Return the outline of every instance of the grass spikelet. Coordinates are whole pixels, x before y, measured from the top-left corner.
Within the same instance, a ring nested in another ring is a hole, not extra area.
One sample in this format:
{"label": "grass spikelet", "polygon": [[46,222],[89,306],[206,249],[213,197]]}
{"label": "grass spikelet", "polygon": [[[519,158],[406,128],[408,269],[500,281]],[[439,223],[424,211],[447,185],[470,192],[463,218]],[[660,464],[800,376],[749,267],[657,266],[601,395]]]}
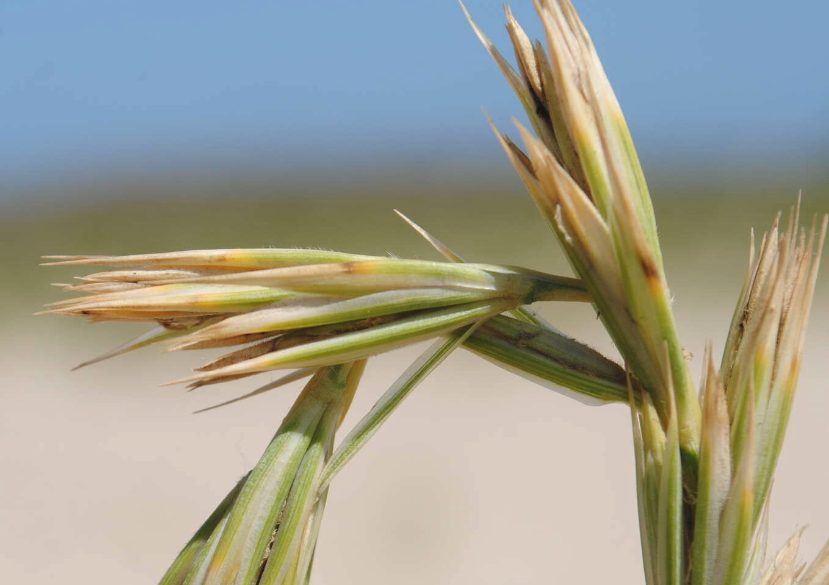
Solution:
{"label": "grass spikelet", "polygon": [[[707,347],[698,397],[676,325],[650,195],[629,129],[591,39],[569,0],[534,0],[546,42],[530,38],[507,6],[504,13],[516,66],[512,66],[462,7],[473,29],[517,95],[530,124],[515,123],[522,147],[490,123],[499,143],[556,238],[576,277],[554,275],[523,267],[470,262],[402,214],[397,213],[447,261],[431,261],[293,248],[195,250],[123,256],[47,256],[47,266],[90,266],[94,272],[56,286],[77,297],[48,304],[44,314],[84,317],[92,322],[137,321],[150,325],[145,333],[78,366],[84,366],[158,343],[169,351],[223,349],[221,353],[178,382],[192,389],[282,369],[293,371],[254,390],[198,411],[204,413],[310,377],[255,467],[231,491],[183,549],[162,579],[160,585],[308,585],[327,496],[336,476],[431,372],[461,346],[510,372],[590,405],[624,402],[630,410],[642,555],[647,585],[816,585],[829,583],[829,543],[807,569],[797,558],[802,530],[796,532],[770,564],[766,564],[771,489],[795,395],[804,340],[829,218],[801,228],[799,200],[784,226],[779,215],[757,245],[752,231],[748,270],[735,307],[718,370],[710,343]],[[431,343],[336,446],[334,437],[351,404],[368,359],[423,340]],[[623,366],[560,331],[529,306],[541,302],[590,302],[622,357]]]}

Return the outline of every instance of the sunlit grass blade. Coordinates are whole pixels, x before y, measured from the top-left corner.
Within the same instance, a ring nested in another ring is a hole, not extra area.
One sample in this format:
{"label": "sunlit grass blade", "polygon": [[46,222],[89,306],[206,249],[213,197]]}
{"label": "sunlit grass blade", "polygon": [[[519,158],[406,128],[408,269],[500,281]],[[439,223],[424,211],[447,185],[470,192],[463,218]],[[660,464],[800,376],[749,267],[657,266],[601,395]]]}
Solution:
{"label": "sunlit grass blade", "polygon": [[684,576],[683,519],[683,487],[678,422],[674,411],[669,422],[662,465],[658,501],[657,542],[657,556],[656,560],[658,581],[661,585],[682,585]]}
{"label": "sunlit grass blade", "polygon": [[767,499],[762,510],[760,518],[756,525],[754,538],[751,553],[743,579],[743,583],[755,584],[759,582],[762,577],[765,567],[765,563],[768,544],[769,528],[769,499]]}
{"label": "sunlit grass blade", "polygon": [[295,292],[274,288],[256,286],[184,284],[186,285],[167,285],[75,299],[61,302],[59,307],[44,313],[52,313],[86,315],[101,315],[115,319],[123,315],[142,315],[146,319],[161,318],[170,313],[228,313],[248,311],[288,298],[296,296]]}
{"label": "sunlit grass blade", "polygon": [[310,578],[310,572],[325,503],[325,494],[318,499],[318,489],[321,473],[332,452],[335,433],[349,409],[366,366],[366,360],[360,360],[349,365],[339,393],[328,397],[329,406],[304,457],[281,516],[279,525],[262,574],[256,585],[269,585],[275,583],[290,585],[307,582]]}
{"label": "sunlit grass blade", "polygon": [[211,536],[221,532],[224,524],[227,520],[228,514],[248,476],[245,475],[226,496],[182,550],[160,581],[158,585],[182,585],[186,583],[190,575],[197,570],[199,560],[204,558],[209,547]]}
{"label": "sunlit grass blade", "polygon": [[[465,342],[465,347],[502,368],[587,404],[600,404],[627,401],[627,384],[624,370],[618,365],[584,344],[558,333],[507,316],[498,316],[486,322]],[[637,382],[637,401],[640,389]]]}
{"label": "sunlit grass blade", "polygon": [[[207,540],[196,558],[183,584],[184,585],[202,585],[205,581],[205,577],[211,561],[215,553],[217,546],[226,527],[230,511],[228,510],[223,516],[212,533]],[[250,475],[248,474],[245,479]]]}
{"label": "sunlit grass blade", "polygon": [[227,273],[229,269],[218,267],[213,268],[205,267],[181,269],[160,268],[154,269],[111,270],[74,277],[84,284],[131,284],[143,287],[151,285],[161,281],[178,280],[191,277],[221,274]]}
{"label": "sunlit grass blade", "polygon": [[279,526],[262,574],[256,585],[273,585],[284,582],[290,571],[295,571],[303,532],[317,499],[317,491],[320,473],[325,463],[326,448],[338,425],[340,412],[336,405],[331,405],[323,416],[298,470],[279,522]]}
{"label": "sunlit grass blade", "polygon": [[703,412],[695,522],[694,526],[692,558],[692,585],[705,585],[711,582],[719,547],[720,520],[731,483],[731,458],[729,420],[724,390],[712,360],[709,348],[706,354],[706,372],[703,387]]}
{"label": "sunlit grass blade", "polygon": [[650,572],[654,579],[655,583],[660,583],[660,579],[663,572],[660,554],[660,498],[663,476],[663,465],[665,461],[666,453],[667,437],[661,425],[658,414],[647,391],[641,394],[641,404],[639,416],[639,424],[644,452],[643,461],[644,465],[643,490],[641,500],[648,525],[643,532],[648,536],[652,566]]}
{"label": "sunlit grass blade", "polygon": [[485,300],[492,297],[491,293],[480,291],[456,291],[440,289],[407,289],[381,292],[344,300],[323,298],[316,302],[296,302],[279,303],[255,312],[227,318],[216,324],[203,329],[181,342],[185,344],[204,339],[231,337],[250,333],[288,330],[332,324],[418,310],[429,309]]}
{"label": "sunlit grass blade", "polygon": [[324,490],[336,475],[356,454],[362,447],[377,431],[393,412],[419,383],[441,363],[446,359],[450,353],[465,341],[478,325],[477,323],[462,330],[453,332],[448,338],[438,340],[411,365],[383,395],[372,408],[355,426],[337,448],[330,461],[323,472],[319,490]]}
{"label": "sunlit grass blade", "polygon": [[135,290],[145,288],[145,284],[120,282],[83,282],[75,284],[67,284],[51,283],[54,285],[63,288],[63,292],[79,292],[87,294],[105,294],[123,292],[130,290]]}
{"label": "sunlit grass blade", "polygon": [[[648,387],[653,395],[655,404],[664,420],[668,401],[673,401],[678,415],[677,421],[684,462],[688,476],[686,483],[691,487],[696,483],[693,475],[698,455],[700,427],[700,407],[684,351],[679,340],[671,307],[671,299],[662,269],[653,251],[647,244],[639,226],[632,222],[633,210],[617,212],[612,218],[610,224],[625,292],[626,308],[636,324],[643,344],[643,363],[661,364],[661,374],[652,379],[654,385]],[[614,202],[621,207],[629,206],[629,201],[618,197]]]}
{"label": "sunlit grass blade", "polygon": [[256,575],[297,470],[325,409],[327,404],[315,401],[289,413],[264,455],[252,472],[233,508],[226,526],[207,569],[204,581],[205,585],[223,585],[227,583],[251,583]]}
{"label": "sunlit grass blade", "polygon": [[279,368],[300,368],[334,364],[368,357],[420,341],[495,315],[509,308],[509,304],[503,301],[497,300],[467,304],[417,315],[368,329],[288,348],[170,383],[196,382],[217,377],[255,373]]}
{"label": "sunlit grass blade", "polygon": [[230,400],[208,407],[195,411],[194,414],[202,413],[242,401],[243,400],[256,396],[312,375],[316,372],[318,368],[302,368],[288,374],[260,387],[255,390]]}
{"label": "sunlit grass blade", "polygon": [[328,487],[321,492],[309,519],[303,537],[303,542],[301,546],[301,552],[297,562],[296,580],[294,582],[298,585],[306,585],[310,583],[310,578],[316,551],[316,547],[320,530],[323,515],[327,501],[328,493]]}
{"label": "sunlit grass blade", "polygon": [[[717,560],[712,579],[712,585],[742,585],[744,575],[751,557],[754,534],[754,515],[757,447],[754,396],[752,392],[746,401],[744,432],[746,436],[740,443],[741,454],[738,467],[734,471],[734,478],[721,516]],[[736,456],[732,444],[732,459]]]}
{"label": "sunlit grass blade", "polygon": [[[223,585],[227,583],[255,583],[272,541],[274,530],[277,530],[286,500],[303,461],[313,440],[321,431],[332,432],[349,398],[345,396],[352,363],[322,369],[310,380],[281,425],[274,438],[246,481],[230,512],[227,523],[208,565],[203,585]],[[321,420],[328,422],[321,426]]]}
{"label": "sunlit grass blade", "polygon": [[256,270],[297,265],[360,261],[373,258],[368,256],[309,249],[287,249],[263,248],[253,249],[195,250],[166,253],[119,256],[73,256],[69,255],[43,256],[44,260],[54,260],[43,265],[97,265],[123,267],[164,268],[227,268],[235,270],[251,269]]}
{"label": "sunlit grass blade", "polygon": [[196,277],[183,281],[213,284],[228,284],[285,288],[302,292],[338,295],[355,295],[394,289],[407,288],[449,287],[461,289],[476,289],[493,290],[497,288],[496,277],[482,268],[438,262],[389,258],[377,258],[355,262],[307,265],[233,273],[215,276]]}
{"label": "sunlit grass blade", "polygon": [[189,330],[172,330],[163,326],[158,326],[109,351],[89,360],[83,362],[71,369],[74,371],[84,367],[104,361],[156,343],[191,333]]}
{"label": "sunlit grass blade", "polygon": [[632,385],[628,375],[628,401],[630,410],[633,439],[637,502],[637,510],[639,522],[641,551],[642,553],[646,585],[657,585],[654,567],[654,560],[657,553],[655,535],[653,531],[656,525],[655,519],[651,518],[649,512],[651,504],[648,500],[648,491],[646,471],[646,462],[647,456],[640,419],[639,410],[637,406]]}
{"label": "sunlit grass blade", "polygon": [[[192,340],[186,338],[179,340],[174,340],[167,344],[163,351],[168,352],[183,350],[212,349],[225,348],[235,346],[242,346],[275,337],[278,333],[270,332],[260,332],[220,338],[212,338]],[[215,319],[211,319],[211,323],[219,322],[223,317],[218,315]]]}

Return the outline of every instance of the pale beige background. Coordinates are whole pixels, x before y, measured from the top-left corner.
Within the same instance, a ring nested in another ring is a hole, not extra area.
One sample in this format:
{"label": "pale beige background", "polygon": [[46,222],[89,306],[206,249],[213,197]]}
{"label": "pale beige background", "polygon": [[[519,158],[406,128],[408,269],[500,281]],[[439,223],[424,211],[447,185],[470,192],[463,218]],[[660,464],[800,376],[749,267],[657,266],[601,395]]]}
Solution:
{"label": "pale beige background", "polygon": [[[628,412],[623,406],[588,407],[507,374],[463,350],[454,355],[410,397],[333,485],[317,556],[315,583],[327,585],[359,583],[431,584],[642,583]],[[207,359],[207,355],[162,355],[153,348],[70,374],[69,368],[131,334],[134,328],[94,326],[52,317],[27,317],[42,301],[60,298],[45,288],[53,273],[27,272],[26,286],[6,295],[1,350],[3,388],[0,394],[0,580],[4,583],[155,584],[178,550],[236,480],[254,464],[296,394],[298,384],[228,408],[196,416],[190,412],[251,389],[257,381],[202,389],[195,394],[157,386]],[[829,535],[828,411],[829,288],[824,277],[818,292],[798,396],[773,495],[770,541],[775,548],[799,525],[810,523],[802,550],[810,558]],[[698,375],[704,341],[711,337],[719,350],[743,274],[748,226],[768,224],[751,203],[743,214],[731,214],[735,234],[717,238],[721,217],[698,221],[688,207],[665,206],[666,255],[680,328]],[[495,204],[477,204],[474,216],[461,207],[446,209],[435,199],[415,216],[429,225],[430,212],[438,234],[477,259],[522,263],[539,268],[561,267],[559,253],[528,205],[510,213]],[[261,231],[239,245],[320,245],[380,253],[390,251],[432,257],[387,211],[393,203],[360,207],[361,234],[349,236],[335,226],[337,210],[302,210],[304,220],[318,225],[312,235],[295,227],[296,218],[273,216],[271,235]],[[417,346],[372,361],[344,428],[353,424],[417,354]],[[555,304],[544,311],[553,322],[611,355],[613,351],[588,308]],[[47,249],[5,261],[12,273],[42,252],[88,252],[88,232],[79,251],[71,234],[49,237]],[[96,252],[169,249],[157,240],[139,249],[117,240],[101,251],[107,233],[93,237]],[[198,248],[208,237],[206,227],[191,239]],[[123,226],[143,219],[121,213]],[[447,238],[454,228],[469,234]],[[183,248],[181,234],[170,247]]]}

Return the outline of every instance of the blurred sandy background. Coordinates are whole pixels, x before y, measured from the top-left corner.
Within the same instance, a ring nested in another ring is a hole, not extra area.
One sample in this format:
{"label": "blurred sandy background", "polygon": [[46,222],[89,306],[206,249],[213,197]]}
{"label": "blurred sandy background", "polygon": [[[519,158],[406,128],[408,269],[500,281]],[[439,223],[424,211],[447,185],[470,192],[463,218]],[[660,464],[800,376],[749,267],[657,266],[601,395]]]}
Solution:
{"label": "blurred sandy background", "polygon": [[[71,269],[35,268],[40,253],[118,253],[229,246],[319,246],[358,252],[434,258],[433,252],[390,211],[399,207],[471,259],[524,265],[545,270],[566,271],[556,245],[518,184],[499,189],[460,190],[426,185],[365,194],[297,192],[264,183],[255,188],[213,184],[213,191],[235,194],[225,202],[207,195],[166,197],[162,184],[147,184],[145,201],[115,205],[91,203],[55,212],[37,210],[3,217],[0,246],[6,278],[2,290],[4,388],[0,398],[0,453],[4,470],[0,490],[0,556],[7,583],[155,583],[180,547],[229,488],[256,461],[297,392],[297,385],[216,411],[194,416],[190,412],[255,388],[259,380],[204,388],[192,394],[159,385],[207,359],[204,354],[162,355],[154,347],[70,374],[70,367],[136,333],[135,327],[120,325],[89,326],[78,320],[28,316],[44,302],[61,298],[47,283],[69,279]],[[416,391],[333,485],[317,559],[317,583],[436,583],[641,582],[629,418],[623,406],[587,407],[512,376],[466,352],[458,352]],[[779,204],[794,202],[795,190],[774,185],[742,192],[672,192],[662,179],[653,187],[680,329],[697,375],[706,338],[720,348],[744,273],[749,227],[766,228]],[[828,471],[823,458],[829,435],[826,424],[829,282],[824,271],[812,319],[800,389],[773,496],[772,543],[775,548],[796,526],[810,523],[803,550],[811,556],[829,533]],[[417,347],[373,359],[345,426],[352,425],[416,355]],[[615,355],[588,308],[549,304],[543,311],[556,326]],[[806,197],[805,213],[829,208],[827,197]]]}
{"label": "blurred sandy background", "polygon": [[[6,1],[0,4],[0,324],[0,582],[141,585],[156,582],[177,552],[232,484],[256,462],[299,389],[297,385],[203,415],[190,413],[250,390],[270,376],[191,392],[158,386],[210,358],[205,354],[163,355],[154,347],[73,373],[71,367],[137,334],[137,328],[31,316],[42,304],[62,298],[48,283],[67,281],[72,270],[37,267],[40,254],[118,254],[216,247],[306,246],[434,259],[436,254],[391,212],[398,207],[469,259],[567,272],[560,251],[500,152],[479,109],[483,104],[504,130],[520,108],[453,2],[360,0],[344,3],[194,0],[127,2]],[[587,407],[505,373],[461,350],[425,381],[333,485],[316,559],[315,584],[486,584],[642,582],[628,413],[622,406]],[[698,375],[707,338],[720,351],[746,268],[749,228],[761,230],[804,189],[804,214],[829,212],[829,78],[825,71],[827,3],[806,0],[783,12],[772,0],[666,3],[580,0],[575,3],[590,30],[627,116],[651,182],[680,332]],[[771,549],[807,522],[803,553],[810,558],[829,535],[828,425],[829,270],[824,270],[817,292],[799,391],[773,494]],[[361,417],[422,348],[414,347],[372,360],[344,428]],[[542,310],[555,325],[614,357],[614,351],[589,308],[550,304]],[[468,0],[480,24],[508,54],[500,1]],[[513,3],[530,35],[540,35],[529,0]]]}

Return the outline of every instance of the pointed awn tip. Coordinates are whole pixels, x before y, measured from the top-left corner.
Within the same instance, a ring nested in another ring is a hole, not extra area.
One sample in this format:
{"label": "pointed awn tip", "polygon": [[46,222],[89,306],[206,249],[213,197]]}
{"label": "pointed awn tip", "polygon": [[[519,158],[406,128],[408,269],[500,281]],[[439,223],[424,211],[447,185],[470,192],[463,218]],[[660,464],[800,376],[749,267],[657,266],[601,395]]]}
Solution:
{"label": "pointed awn tip", "polygon": [[447,259],[453,262],[462,263],[466,262],[465,259],[456,253],[432,235],[422,227],[397,209],[393,211],[400,217],[432,246],[437,251]]}

